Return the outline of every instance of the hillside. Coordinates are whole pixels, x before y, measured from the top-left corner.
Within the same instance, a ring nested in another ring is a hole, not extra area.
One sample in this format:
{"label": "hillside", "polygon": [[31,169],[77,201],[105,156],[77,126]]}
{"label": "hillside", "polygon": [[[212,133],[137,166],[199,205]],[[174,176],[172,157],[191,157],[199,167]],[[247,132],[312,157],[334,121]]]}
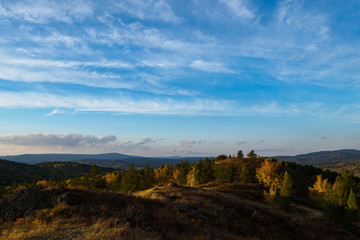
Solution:
{"label": "hillside", "polygon": [[352,161],[342,162],[334,164],[327,164],[322,167],[325,169],[327,169],[331,171],[340,172],[344,169],[346,168],[347,169],[355,174],[355,176],[360,177],[360,160],[354,160]]}
{"label": "hillside", "polygon": [[[99,173],[66,181],[43,181],[32,189],[23,185],[11,191],[5,192],[0,200],[0,240],[32,239],[176,239],[360,239],[359,227],[360,213],[358,209],[358,195],[360,191],[360,179],[352,176],[350,172],[344,172],[340,175],[311,166],[306,166],[289,162],[280,162],[274,159],[260,158],[227,158],[219,160],[206,158],[195,163],[184,161],[175,165],[164,165],[157,169],[150,168],[140,169],[131,166],[125,171],[112,172],[105,174]],[[30,165],[54,174],[65,173],[72,169],[86,167],[74,162],[50,162],[34,165]]]}
{"label": "hillside", "polygon": [[192,239],[315,239],[359,239],[334,223],[323,219],[319,211],[298,205],[294,213],[286,213],[266,202],[262,196],[263,190],[255,185],[232,184],[219,186],[215,184],[201,187],[185,187],[173,184],[159,186],[133,194],[101,193],[86,191],[60,189],[54,190],[38,190],[24,189],[0,200],[0,217],[6,220],[0,227],[0,239],[14,240],[19,239],[44,239],[48,240],[63,239],[147,239],[151,240]]}
{"label": "hillside", "polygon": [[294,162],[305,165],[311,165],[325,168],[329,166],[344,162],[348,162],[358,160],[360,160],[360,151],[358,150],[349,149],[345,149],[343,150],[327,151],[323,151],[304,154],[302,154],[294,156],[275,156],[276,159],[287,161]]}
{"label": "hillside", "polygon": [[17,162],[29,164],[36,164],[44,162],[55,162],[66,161],[77,162],[83,164],[88,164],[92,165],[95,164],[102,167],[108,167],[121,169],[125,169],[129,167],[132,162],[134,163],[136,168],[143,168],[147,165],[154,168],[157,168],[164,164],[175,164],[180,162],[183,160],[187,160],[190,162],[198,161],[201,157],[168,157],[170,158],[162,157],[150,157],[134,156],[117,153],[108,153],[106,154],[34,154],[12,155],[0,157],[0,159],[4,159]]}
{"label": "hillside", "polygon": [[178,158],[174,159],[156,158],[137,157],[133,157],[131,158],[127,158],[120,160],[109,160],[103,159],[105,160],[95,159],[86,159],[75,161],[82,164],[88,164],[92,165],[95,164],[102,167],[108,167],[120,169],[127,169],[130,165],[132,162],[136,168],[143,168],[147,165],[148,165],[153,168],[158,168],[162,166],[164,164],[171,164],[175,165],[175,164],[180,162],[183,160],[187,160],[190,162],[198,161],[201,158]]}
{"label": "hillside", "polygon": [[86,159],[110,160],[115,160],[128,159],[137,156],[133,156],[117,153],[109,153],[105,154],[32,154],[12,155],[4,156],[0,157],[0,158],[8,160],[13,161],[30,164],[35,164],[43,162],[62,161],[76,161]]}
{"label": "hillside", "polygon": [[[10,185],[14,183],[21,183],[26,182],[30,183],[36,181],[44,179],[61,180],[78,176],[82,176],[89,173],[91,169],[91,165],[75,163],[76,162],[46,162],[35,165],[32,165],[21,163],[4,160],[0,160],[0,186]],[[103,173],[109,172],[113,172],[115,170],[112,168],[105,168],[99,167],[99,171]]]}

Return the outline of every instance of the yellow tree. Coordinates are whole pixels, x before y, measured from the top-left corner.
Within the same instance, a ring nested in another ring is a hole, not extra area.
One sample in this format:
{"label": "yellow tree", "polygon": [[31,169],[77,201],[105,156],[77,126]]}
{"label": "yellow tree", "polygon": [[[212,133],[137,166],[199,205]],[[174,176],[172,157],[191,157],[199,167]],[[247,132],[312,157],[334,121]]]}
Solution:
{"label": "yellow tree", "polygon": [[281,185],[281,176],[279,173],[280,167],[280,163],[276,161],[271,161],[267,158],[266,157],[260,167],[256,169],[256,177],[259,181],[260,184],[262,184],[269,189],[268,196],[269,194],[272,198],[276,196],[277,192]]}
{"label": "yellow tree", "polygon": [[318,206],[322,206],[323,202],[323,199],[324,195],[326,192],[331,186],[331,185],[328,181],[328,179],[324,179],[323,180],[322,175],[317,175],[317,179],[313,186],[314,187],[309,187],[309,201],[314,204]]}
{"label": "yellow tree", "polygon": [[196,185],[195,172],[196,172],[195,167],[193,167],[187,176],[187,185],[191,186],[195,186]]}

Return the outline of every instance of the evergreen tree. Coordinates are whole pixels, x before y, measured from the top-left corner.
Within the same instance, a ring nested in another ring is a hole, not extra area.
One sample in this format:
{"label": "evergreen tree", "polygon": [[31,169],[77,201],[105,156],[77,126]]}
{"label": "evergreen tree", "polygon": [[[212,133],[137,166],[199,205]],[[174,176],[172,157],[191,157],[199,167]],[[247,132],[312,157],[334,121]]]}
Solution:
{"label": "evergreen tree", "polygon": [[220,154],[222,155],[217,156],[215,160],[218,161],[227,159],[227,156],[224,154]]}
{"label": "evergreen tree", "polygon": [[237,158],[244,158],[244,154],[242,150],[239,150],[237,154]]}
{"label": "evergreen tree", "polygon": [[235,164],[230,163],[232,164],[229,164],[226,170],[226,181],[230,183],[234,182],[236,173],[236,169],[234,165]]}
{"label": "evergreen tree", "polygon": [[100,174],[99,168],[95,163],[91,168],[90,173],[91,177],[94,177]]}
{"label": "evergreen tree", "polygon": [[215,174],[215,178],[221,181],[221,182],[225,182],[226,178],[226,174],[224,169],[223,164],[218,164],[221,165],[217,167],[216,170]]}
{"label": "evergreen tree", "polygon": [[132,162],[130,166],[122,177],[121,182],[122,190],[126,192],[137,190],[139,187],[139,178],[137,172],[134,167],[134,165]]}
{"label": "evergreen tree", "polygon": [[149,188],[153,186],[155,182],[155,178],[154,169],[149,167],[149,165],[147,164],[144,170],[144,178],[145,186],[143,187],[148,188]]}
{"label": "evergreen tree", "polygon": [[255,154],[254,150],[251,150],[247,155],[247,157],[251,159],[255,159],[257,156],[257,154]]}

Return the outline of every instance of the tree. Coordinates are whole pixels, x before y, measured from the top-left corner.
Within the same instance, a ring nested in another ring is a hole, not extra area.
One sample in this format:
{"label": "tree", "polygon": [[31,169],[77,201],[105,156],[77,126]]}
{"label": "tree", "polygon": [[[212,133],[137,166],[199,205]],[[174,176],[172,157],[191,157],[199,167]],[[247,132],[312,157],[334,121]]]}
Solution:
{"label": "tree", "polygon": [[204,161],[200,159],[196,165],[195,168],[195,179],[197,184],[203,184],[211,181],[214,179],[214,175],[213,160],[212,162],[209,158],[205,158]]}
{"label": "tree", "polygon": [[230,183],[234,182],[236,173],[236,169],[234,165],[235,164],[230,163],[232,164],[229,164],[226,170],[226,181]]}
{"label": "tree", "polygon": [[90,172],[92,173],[90,173],[91,177],[94,177],[100,174],[100,172],[98,167],[95,163],[91,168]]}
{"label": "tree", "polygon": [[223,165],[224,164],[218,164],[221,165],[217,167],[216,170],[215,175],[216,179],[218,179],[222,182],[224,182],[226,180],[226,176],[225,171]]}
{"label": "tree", "polygon": [[126,170],[125,174],[122,176],[121,183],[122,190],[126,192],[137,190],[139,186],[139,180],[138,175],[134,167],[134,163],[131,163],[130,167]]}
{"label": "tree", "polygon": [[314,187],[309,187],[309,199],[310,203],[314,204],[315,206],[322,207],[324,203],[324,197],[325,193],[329,188],[331,184],[329,182],[328,184],[328,179],[323,179],[323,176],[321,175],[317,175],[316,178],[317,179],[313,186]]}
{"label": "tree", "polygon": [[352,189],[351,190],[349,196],[347,200],[347,208],[350,210],[356,210],[358,209],[358,205],[357,202],[356,197]]}
{"label": "tree", "polygon": [[146,166],[144,170],[144,188],[148,188],[152,187],[155,181],[155,176],[154,169],[149,167],[149,166],[147,163]]}
{"label": "tree", "polygon": [[286,171],[283,176],[283,179],[281,184],[280,195],[280,205],[285,211],[289,211],[290,210],[291,198],[293,195],[293,191],[292,186],[293,182],[290,175],[289,175],[287,171]]}
{"label": "tree", "polygon": [[257,156],[257,154],[255,154],[254,150],[251,150],[247,155],[247,157],[251,159],[255,159]]}
{"label": "tree", "polygon": [[181,163],[176,165],[173,175],[173,178],[176,182],[177,183],[181,185],[186,185],[187,180],[187,176],[189,172],[190,168],[190,165],[188,161],[182,161]]}
{"label": "tree", "polygon": [[237,154],[237,158],[244,158],[244,154],[242,150],[239,150]]}
{"label": "tree", "polygon": [[220,154],[222,155],[217,156],[215,160],[218,161],[227,159],[227,156],[224,154]]}
{"label": "tree", "polygon": [[283,176],[283,179],[281,184],[280,195],[282,197],[291,197],[293,195],[293,191],[292,186],[293,182],[290,175],[289,175],[287,171],[286,171]]}
{"label": "tree", "polygon": [[351,190],[349,196],[347,200],[347,208],[346,215],[348,220],[351,221],[355,220],[356,221],[358,217],[359,212],[358,211],[358,205],[356,197],[352,189]]}
{"label": "tree", "polygon": [[279,175],[280,163],[278,162],[272,162],[267,158],[266,157],[263,163],[262,163],[260,167],[256,169],[256,177],[259,181],[259,183],[264,185],[264,186],[268,188],[269,191],[267,193],[269,197],[273,199],[276,195],[277,194],[277,190],[281,185],[281,176]]}
{"label": "tree", "polygon": [[187,185],[191,186],[195,186],[196,185],[195,174],[195,167],[193,167],[187,176]]}
{"label": "tree", "polygon": [[248,169],[245,165],[246,164],[243,164],[240,170],[239,179],[242,183],[246,183],[251,182],[251,175]]}

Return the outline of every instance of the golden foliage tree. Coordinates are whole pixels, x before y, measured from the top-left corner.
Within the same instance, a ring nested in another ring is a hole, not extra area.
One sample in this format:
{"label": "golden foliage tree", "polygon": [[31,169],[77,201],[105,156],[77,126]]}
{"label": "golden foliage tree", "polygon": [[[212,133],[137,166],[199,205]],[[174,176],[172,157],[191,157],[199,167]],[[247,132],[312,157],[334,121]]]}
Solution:
{"label": "golden foliage tree", "polygon": [[317,179],[313,186],[314,187],[309,187],[309,199],[310,203],[314,204],[317,206],[322,206],[323,204],[323,198],[325,193],[329,188],[331,184],[328,181],[328,179],[323,179],[322,175],[317,175],[316,178]]}
{"label": "golden foliage tree", "polygon": [[280,167],[280,163],[276,161],[271,161],[267,158],[266,157],[260,167],[256,169],[256,177],[259,181],[260,184],[262,184],[269,189],[268,195],[273,198],[276,196],[277,192],[281,185],[281,177],[279,173]]}

